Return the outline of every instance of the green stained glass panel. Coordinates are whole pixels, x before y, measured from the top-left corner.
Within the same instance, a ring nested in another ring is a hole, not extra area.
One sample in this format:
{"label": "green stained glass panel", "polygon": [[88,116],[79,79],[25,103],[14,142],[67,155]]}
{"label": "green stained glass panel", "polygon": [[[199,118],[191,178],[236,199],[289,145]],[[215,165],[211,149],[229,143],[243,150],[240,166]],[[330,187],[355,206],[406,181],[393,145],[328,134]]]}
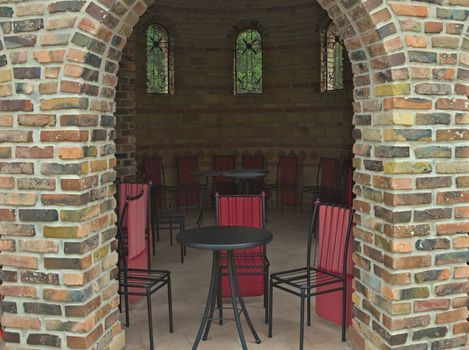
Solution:
{"label": "green stained glass panel", "polygon": [[240,32],[236,39],[235,66],[235,88],[237,94],[241,94],[262,93],[262,38],[260,33],[253,29],[247,29]]}
{"label": "green stained glass panel", "polygon": [[147,92],[155,94],[167,94],[169,91],[169,49],[168,34],[164,27],[159,24],[149,25],[147,32]]}

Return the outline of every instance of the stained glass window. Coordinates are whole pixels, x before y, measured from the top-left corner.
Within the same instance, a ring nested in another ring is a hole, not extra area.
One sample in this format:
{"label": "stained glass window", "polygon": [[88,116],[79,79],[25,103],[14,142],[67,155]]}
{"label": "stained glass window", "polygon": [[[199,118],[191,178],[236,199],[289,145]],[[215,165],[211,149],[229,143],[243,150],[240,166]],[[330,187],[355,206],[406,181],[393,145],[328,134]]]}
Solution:
{"label": "stained glass window", "polygon": [[235,45],[235,90],[236,94],[247,94],[262,93],[262,38],[260,33],[254,29],[246,29],[239,32],[236,38]]}
{"label": "stained glass window", "polygon": [[169,94],[171,87],[170,67],[171,59],[169,49],[170,49],[168,32],[162,25],[156,24],[148,26],[147,35],[147,92],[154,94]]}
{"label": "stained glass window", "polygon": [[321,92],[340,90],[344,88],[343,73],[344,46],[335,26],[331,21],[328,26],[322,31],[321,36]]}

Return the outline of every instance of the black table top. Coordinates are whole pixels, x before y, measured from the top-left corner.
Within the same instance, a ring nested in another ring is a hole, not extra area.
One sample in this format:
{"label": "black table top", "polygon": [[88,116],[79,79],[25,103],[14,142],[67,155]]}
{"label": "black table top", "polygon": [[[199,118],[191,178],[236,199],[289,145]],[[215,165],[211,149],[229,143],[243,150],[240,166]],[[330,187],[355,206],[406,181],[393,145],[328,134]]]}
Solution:
{"label": "black table top", "polygon": [[251,227],[231,226],[208,226],[206,227],[194,228],[180,232],[177,236],[177,241],[182,245],[193,248],[212,250],[232,250],[237,249],[250,248],[268,243],[274,238],[271,232],[261,229]]}
{"label": "black table top", "polygon": [[221,176],[227,170],[204,170],[200,171],[195,171],[188,173],[191,175],[195,176],[208,177]]}
{"label": "black table top", "polygon": [[228,171],[230,172],[225,172],[221,175],[224,177],[232,178],[247,179],[257,178],[264,177],[268,174],[264,172],[254,171],[248,171],[238,172]]}

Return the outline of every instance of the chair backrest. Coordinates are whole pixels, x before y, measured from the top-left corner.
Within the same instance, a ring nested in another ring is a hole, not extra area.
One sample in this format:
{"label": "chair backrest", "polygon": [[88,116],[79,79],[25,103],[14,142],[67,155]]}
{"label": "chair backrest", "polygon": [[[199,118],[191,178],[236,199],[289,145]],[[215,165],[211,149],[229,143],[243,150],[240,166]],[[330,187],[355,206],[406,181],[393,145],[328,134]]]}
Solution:
{"label": "chair backrest", "polygon": [[261,228],[265,228],[265,195],[264,193],[256,195],[220,195],[216,192],[216,224],[222,226],[243,226]]}
{"label": "chair backrest", "polygon": [[343,173],[342,178],[343,176],[343,203],[348,206],[352,206],[353,202],[353,170],[351,162],[347,161],[345,162],[344,160],[343,169]]}
{"label": "chair backrest", "polygon": [[163,163],[161,158],[152,158],[150,159],[144,159],[143,163],[144,167],[144,174],[146,179],[152,183],[152,195],[153,205],[158,208],[164,207],[164,190],[161,186],[165,186],[165,179],[164,168]]}
{"label": "chair backrest", "polygon": [[[213,158],[213,170],[230,170],[235,169],[236,163],[236,156],[232,155],[224,156],[214,155]],[[234,178],[230,178],[221,176],[217,176],[213,178],[215,182],[234,182]]]}
{"label": "chair backrest", "polygon": [[338,160],[335,158],[321,157],[319,163],[318,175],[317,180],[317,185],[322,187],[331,188],[337,188],[339,180],[339,167]]}
{"label": "chair backrest", "polygon": [[[143,191],[143,196],[146,202],[148,203],[147,208],[147,213],[150,213],[151,208],[150,203],[150,197],[151,183],[145,182],[121,182],[117,184],[118,213],[118,216],[121,217],[126,200],[130,197],[134,197],[138,195]],[[124,228],[126,227],[124,222]],[[151,216],[150,214],[147,215]]]}
{"label": "chair backrest", "polygon": [[[308,236],[307,266],[313,266],[320,270],[337,275],[344,276],[347,270],[347,256],[348,254],[352,227],[353,211],[351,207],[332,204],[323,204],[317,201],[314,208],[310,232]],[[313,236],[316,236],[316,243],[313,256],[311,256],[313,240]],[[313,264],[315,265],[311,265],[311,257]]]}
{"label": "chair backrest", "polygon": [[177,167],[177,181],[178,185],[189,185],[198,184],[199,180],[197,176],[190,175],[190,172],[198,171],[199,169],[198,164],[198,160],[196,156],[186,156],[184,157],[177,157],[176,161]]}
{"label": "chair backrest", "polygon": [[146,245],[147,223],[147,203],[145,199],[143,191],[138,197],[131,200],[127,199],[128,206],[127,207],[126,219],[127,233],[128,259],[131,260],[135,258],[145,251]]}
{"label": "chair backrest", "polygon": [[278,165],[277,174],[277,183],[284,185],[296,185],[298,178],[298,158],[295,154],[291,156],[280,156]]}
{"label": "chair backrest", "polygon": [[[122,210],[118,218],[117,225],[118,223],[118,228],[116,237],[118,242],[119,268],[123,271],[127,271],[128,265],[127,258],[131,258],[130,254],[129,239],[129,223],[132,233],[138,234],[141,233],[142,226],[136,220],[144,218],[139,216],[143,211],[144,215],[146,211],[141,209],[140,206],[145,204],[144,191],[141,191],[140,193],[134,196],[128,196],[126,200],[123,200]],[[145,246],[145,225],[143,225],[143,243]],[[134,245],[132,249],[134,254],[138,251],[139,247]]]}
{"label": "chair backrest", "polygon": [[249,156],[247,155],[243,155],[242,160],[242,168],[245,169],[264,169],[265,166],[264,161],[264,156],[262,155],[253,155]]}

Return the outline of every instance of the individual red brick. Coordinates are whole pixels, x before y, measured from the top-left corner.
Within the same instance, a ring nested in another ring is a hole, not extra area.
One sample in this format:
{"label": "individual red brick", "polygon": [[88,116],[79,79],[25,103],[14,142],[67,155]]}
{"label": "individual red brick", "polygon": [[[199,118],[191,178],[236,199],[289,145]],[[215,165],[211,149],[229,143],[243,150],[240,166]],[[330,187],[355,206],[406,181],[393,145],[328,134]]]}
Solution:
{"label": "individual red brick", "polygon": [[425,22],[425,26],[424,29],[425,33],[439,33],[443,30],[443,26],[442,22]]}
{"label": "individual red brick", "polygon": [[29,256],[22,256],[3,253],[1,254],[0,255],[0,265],[11,266],[21,268],[37,269],[39,266],[38,259],[37,257]]}
{"label": "individual red brick", "polygon": [[469,278],[469,266],[466,266],[462,267],[455,267],[454,272],[454,278]]}
{"label": "individual red brick", "polygon": [[409,257],[405,256],[399,257],[395,257],[384,255],[384,265],[396,269],[403,269],[418,268],[431,266],[432,261],[432,257],[430,255],[412,256]]}
{"label": "individual red brick", "polygon": [[459,207],[456,207],[455,210],[455,218],[469,218],[469,206],[463,206]]}
{"label": "individual red brick", "polygon": [[395,97],[391,98],[384,98],[384,110],[395,109],[430,109],[432,106],[432,101],[430,100],[418,98],[411,98]]}
{"label": "individual red brick", "polygon": [[400,16],[421,17],[427,17],[428,15],[428,7],[423,5],[413,5],[401,3],[391,3],[390,5],[396,15]]}
{"label": "individual red brick", "polygon": [[5,189],[13,189],[15,186],[15,179],[12,177],[0,177],[0,188]]}
{"label": "individual red brick", "polygon": [[426,48],[427,46],[427,40],[425,36],[408,35],[404,37],[406,38],[405,39],[407,46],[415,48]]}
{"label": "individual red brick", "polygon": [[462,308],[458,309],[446,312],[438,313],[436,316],[436,321],[434,321],[438,324],[450,323],[464,320],[468,317],[469,313],[468,309],[466,308]]}
{"label": "individual red brick", "polygon": [[72,335],[67,336],[67,344],[68,348],[73,349],[79,349],[88,348],[92,346],[101,336],[103,334],[103,330],[102,325],[99,325],[98,327],[86,336],[82,337],[76,336],[70,336]]}
{"label": "individual red brick", "polygon": [[37,330],[41,329],[41,322],[39,318],[12,315],[10,314],[4,314],[2,317],[2,323],[3,327],[21,329],[30,329]]}
{"label": "individual red brick", "polygon": [[14,209],[0,209],[0,221],[14,221],[16,218],[16,213]]}
{"label": "individual red brick", "polygon": [[462,233],[469,232],[469,222],[453,222],[451,223],[445,223],[437,224],[436,228],[439,235],[444,235]]}
{"label": "individual red brick", "polygon": [[426,315],[410,317],[402,318],[393,318],[383,315],[383,322],[384,326],[385,326],[391,330],[398,330],[412,328],[422,327],[427,326],[430,322],[430,316]]}
{"label": "individual red brick", "polygon": [[88,141],[89,132],[85,130],[80,131],[66,130],[60,130],[58,131],[41,131],[41,142],[83,142]]}
{"label": "individual red brick", "polygon": [[417,312],[424,312],[436,310],[448,310],[450,306],[451,300],[452,299],[447,299],[440,298],[436,299],[418,301],[414,301],[414,311]]}
{"label": "individual red brick", "polygon": [[454,99],[442,98],[438,98],[436,102],[436,106],[435,104],[436,109],[454,110],[469,111],[469,102],[465,99],[460,99],[452,98]]}
{"label": "individual red brick", "polygon": [[464,203],[469,202],[469,190],[465,191],[458,191],[438,192],[437,195],[437,203],[440,204],[447,204]]}
{"label": "individual red brick", "polygon": [[17,146],[16,151],[16,157],[19,158],[29,158],[36,159],[53,158],[54,156],[54,147],[50,146],[46,147],[41,147],[35,146],[31,147],[23,146]]}
{"label": "individual red brick", "polygon": [[32,114],[30,115],[24,114],[18,116],[18,124],[24,126],[55,126],[56,122],[55,117],[55,115],[51,114]]}

